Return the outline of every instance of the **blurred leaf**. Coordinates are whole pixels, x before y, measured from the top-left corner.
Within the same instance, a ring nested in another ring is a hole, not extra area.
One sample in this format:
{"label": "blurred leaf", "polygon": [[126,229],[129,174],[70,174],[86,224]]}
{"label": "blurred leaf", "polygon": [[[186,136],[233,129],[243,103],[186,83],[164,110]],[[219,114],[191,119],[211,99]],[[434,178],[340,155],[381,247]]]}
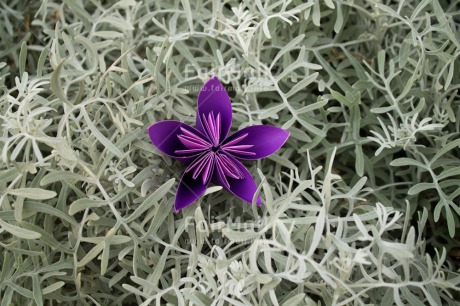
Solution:
{"label": "blurred leaf", "polygon": [[50,199],[56,197],[56,192],[43,189],[39,188],[19,188],[15,189],[12,189],[7,192],[11,195],[37,200],[43,200]]}
{"label": "blurred leaf", "polygon": [[22,228],[9,224],[0,219],[0,224],[1,228],[5,230],[14,236],[25,239],[38,239],[42,236],[39,233]]}

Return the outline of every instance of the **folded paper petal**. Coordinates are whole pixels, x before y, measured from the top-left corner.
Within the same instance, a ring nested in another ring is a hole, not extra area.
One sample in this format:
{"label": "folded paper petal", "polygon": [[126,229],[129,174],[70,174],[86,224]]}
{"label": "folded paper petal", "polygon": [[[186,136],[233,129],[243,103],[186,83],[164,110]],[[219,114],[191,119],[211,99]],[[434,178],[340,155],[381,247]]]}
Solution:
{"label": "folded paper petal", "polygon": [[173,120],[165,120],[163,121],[159,121],[148,128],[150,138],[154,145],[162,152],[186,164],[187,164],[194,160],[202,151],[191,150],[180,140],[179,136],[184,134],[183,129],[189,131],[203,139],[207,139],[204,135],[196,129],[184,123]]}
{"label": "folded paper petal", "polygon": [[[234,195],[238,197],[244,201],[252,204],[252,200],[257,190],[257,185],[248,170],[238,160],[231,156],[227,155],[227,156],[239,169],[242,173],[244,177],[237,179],[227,176],[223,173],[219,167],[216,166],[213,179],[214,183],[221,186],[228,191]],[[261,205],[261,199],[259,195],[257,197],[256,203],[258,206]]]}
{"label": "folded paper petal", "polygon": [[209,183],[209,180],[203,184],[203,180],[199,178],[194,180],[192,172],[185,172],[182,177],[179,183],[176,195],[174,207],[174,212],[178,212],[179,210],[184,208],[188,206],[198,199],[205,191]]}
{"label": "folded paper petal", "polygon": [[198,130],[204,134],[207,134],[206,130],[205,122],[203,122],[203,115],[207,119],[212,111],[212,118],[216,118],[219,116],[218,124],[219,138],[220,142],[226,138],[230,129],[232,121],[232,108],[230,99],[225,88],[216,77],[213,77],[203,85],[198,97],[198,104],[196,120],[196,126]]}
{"label": "folded paper petal", "polygon": [[290,134],[290,132],[274,126],[264,125],[259,125],[255,126],[250,126],[242,129],[236,132],[227,138],[222,145],[228,153],[239,159],[248,160],[260,159],[268,156],[272,154],[282,147],[287,140]]}

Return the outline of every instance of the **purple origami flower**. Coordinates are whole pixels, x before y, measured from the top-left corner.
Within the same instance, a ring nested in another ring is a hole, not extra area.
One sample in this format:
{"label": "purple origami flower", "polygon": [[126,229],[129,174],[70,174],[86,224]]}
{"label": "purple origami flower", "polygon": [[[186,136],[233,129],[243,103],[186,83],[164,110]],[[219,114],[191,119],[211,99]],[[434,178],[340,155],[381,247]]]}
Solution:
{"label": "purple origami flower", "polygon": [[[248,171],[239,160],[253,160],[266,157],[274,153],[285,143],[289,136],[290,132],[277,127],[265,125],[250,126],[238,131],[227,137],[232,121],[232,106],[228,95],[224,87],[216,77],[212,77],[202,88],[199,94],[196,121],[196,129],[182,122],[171,120],[159,121],[148,128],[149,135],[153,143],[159,150],[173,158],[182,162],[187,166],[179,184],[176,196],[174,208],[175,212],[190,205],[204,193],[208,185],[212,181],[246,202],[251,203],[257,189],[257,185]],[[257,197],[257,205],[261,204],[260,196]]]}

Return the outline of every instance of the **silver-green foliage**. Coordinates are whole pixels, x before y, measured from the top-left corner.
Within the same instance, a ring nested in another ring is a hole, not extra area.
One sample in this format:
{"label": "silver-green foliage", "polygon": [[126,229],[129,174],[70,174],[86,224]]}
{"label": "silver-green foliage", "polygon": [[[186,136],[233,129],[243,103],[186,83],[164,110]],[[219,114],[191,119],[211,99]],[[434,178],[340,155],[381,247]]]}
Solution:
{"label": "silver-green foliage", "polygon": [[[133,304],[216,305],[455,305],[458,295],[460,278],[450,254],[458,245],[460,178],[459,37],[460,18],[457,1],[437,0],[376,1],[370,0],[201,1],[183,0],[133,1],[47,0],[26,2],[11,0],[0,3],[1,160],[0,165],[0,305],[50,304],[117,305]],[[145,129],[157,120],[172,119],[193,123],[198,89],[212,73],[229,86],[234,112],[234,129],[264,122],[291,130],[291,138],[276,155],[248,166],[259,184],[264,203],[259,209],[243,203],[213,186],[199,202],[175,215],[171,209],[182,167],[157,151],[150,143]]]}

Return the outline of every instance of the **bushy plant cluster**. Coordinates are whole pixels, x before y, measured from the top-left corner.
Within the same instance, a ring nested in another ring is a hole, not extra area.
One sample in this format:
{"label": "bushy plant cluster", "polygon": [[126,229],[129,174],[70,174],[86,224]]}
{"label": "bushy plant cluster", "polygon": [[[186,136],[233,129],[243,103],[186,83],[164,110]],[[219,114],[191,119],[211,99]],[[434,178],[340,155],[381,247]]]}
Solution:
{"label": "bushy plant cluster", "polygon": [[[460,212],[460,61],[460,3],[447,0],[241,0],[120,0],[49,0],[33,1],[9,0],[0,3],[0,305],[166,305],[457,305],[460,277],[458,273]],[[153,123],[167,119],[195,122],[196,99],[201,85],[214,74],[227,86],[234,112],[233,129],[264,123],[289,129],[291,137],[276,154],[247,166],[258,184],[264,204],[260,207],[246,205],[217,186],[210,187],[199,201],[175,215],[172,210],[182,165],[162,154],[151,144],[146,128]]]}

